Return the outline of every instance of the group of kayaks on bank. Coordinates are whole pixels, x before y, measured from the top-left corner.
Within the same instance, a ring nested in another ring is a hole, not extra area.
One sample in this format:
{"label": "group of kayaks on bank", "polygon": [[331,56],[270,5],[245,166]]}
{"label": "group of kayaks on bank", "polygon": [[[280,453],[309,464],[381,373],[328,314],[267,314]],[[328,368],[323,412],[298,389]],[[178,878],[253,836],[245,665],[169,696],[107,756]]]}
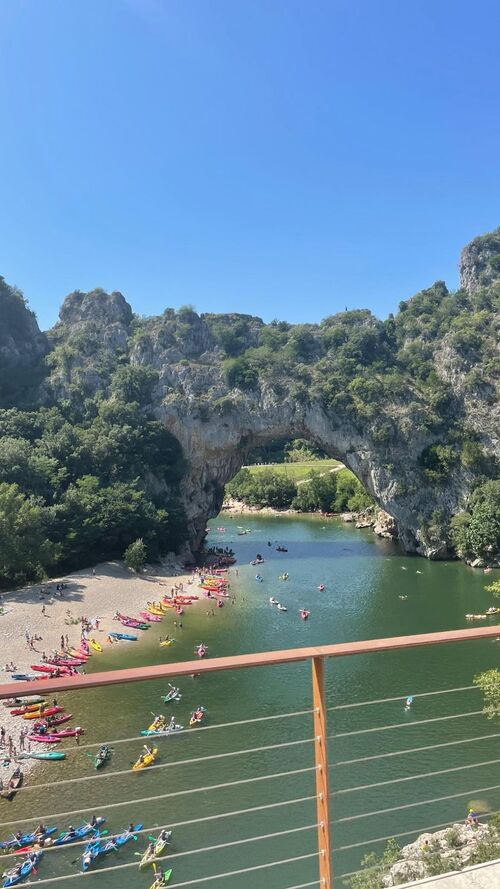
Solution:
{"label": "group of kayaks on bank", "polygon": [[[9,887],[20,883],[32,874],[37,875],[40,861],[47,847],[59,847],[90,838],[84,848],[81,858],[82,872],[89,871],[96,860],[112,852],[118,852],[120,848],[132,840],[137,841],[139,831],[143,830],[143,824],[131,824],[121,833],[109,839],[103,839],[109,831],[101,829],[106,819],[94,815],[91,820],[76,828],[71,825],[55,838],[57,827],[48,827],[41,823],[34,832],[23,834],[19,832],[0,844],[0,849],[11,854],[24,854],[22,861],[2,873],[2,887]],[[157,837],[148,837],[149,843],[145,851],[133,853],[140,857],[139,869],[152,866],[154,870],[154,881],[150,889],[159,889],[168,883],[172,873],[171,869],[164,870],[157,869],[157,863],[164,854],[172,836],[172,831],[163,829]]]}

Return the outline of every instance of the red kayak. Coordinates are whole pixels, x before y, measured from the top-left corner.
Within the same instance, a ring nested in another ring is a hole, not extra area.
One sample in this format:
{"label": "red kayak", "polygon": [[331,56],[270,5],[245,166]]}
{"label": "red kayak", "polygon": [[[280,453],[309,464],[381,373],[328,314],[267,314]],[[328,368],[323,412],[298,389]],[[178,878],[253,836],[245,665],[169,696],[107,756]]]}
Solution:
{"label": "red kayak", "polygon": [[47,663],[59,667],[77,667],[82,665],[86,663],[86,659],[80,658],[71,658],[53,657],[55,658],[48,659]]}
{"label": "red kayak", "polygon": [[149,622],[160,622],[162,621],[162,617],[158,615],[151,614],[150,612],[142,611],[140,613],[140,617]]}
{"label": "red kayak", "polygon": [[42,743],[59,743],[62,739],[49,734],[41,734],[43,735],[35,734],[29,734],[27,737],[30,741]]}
{"label": "red kayak", "polygon": [[[59,715],[54,717],[50,724],[50,728],[60,725],[72,719],[74,715],[70,714],[65,715]],[[49,727],[46,720],[41,719],[33,724],[33,729],[34,733],[39,733],[40,726],[45,726]]]}
{"label": "red kayak", "polygon": [[79,727],[72,729],[68,729],[57,732],[52,732],[45,734],[38,734],[36,733],[28,735],[29,740],[42,743],[57,743],[67,737],[75,737],[83,733],[83,729]]}
{"label": "red kayak", "polygon": [[57,666],[45,664],[40,665],[31,665],[30,668],[35,671],[39,672],[48,673],[52,674],[58,671],[62,674],[66,675],[71,673],[73,668],[67,667]]}

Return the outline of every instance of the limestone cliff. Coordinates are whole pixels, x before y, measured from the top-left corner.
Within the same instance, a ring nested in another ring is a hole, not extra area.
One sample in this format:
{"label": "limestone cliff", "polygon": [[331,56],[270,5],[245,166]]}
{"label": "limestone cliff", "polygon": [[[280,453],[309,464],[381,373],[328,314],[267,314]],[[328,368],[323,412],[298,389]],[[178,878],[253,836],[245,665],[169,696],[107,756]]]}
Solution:
{"label": "limestone cliff", "polygon": [[40,331],[34,314],[28,309],[22,296],[17,290],[6,285],[4,279],[0,277],[0,403],[10,403],[11,396],[15,396],[19,400],[23,391],[38,377],[41,371],[43,359],[49,348],[46,336]]}
{"label": "limestone cliff", "polygon": [[327,318],[320,324],[298,325],[264,321],[250,315],[198,315],[192,308],[168,309],[158,318],[135,317],[121,293],[71,293],[61,308],[60,321],[46,338],[38,333],[26,307],[22,337],[13,323],[0,341],[18,344],[8,352],[11,361],[22,360],[28,368],[33,354],[39,358],[50,347],[47,363],[49,374],[39,390],[40,400],[80,404],[89,398],[112,399],[116,377],[125,367],[147,375],[147,407],[181,443],[187,467],[179,487],[188,526],[188,548],[194,552],[203,540],[207,518],[216,514],[222,503],[224,486],[245,462],[249,451],[275,438],[307,438],[351,469],[385,512],[394,519],[400,541],[406,550],[437,559],[449,555],[448,527],[450,517],[462,509],[480,478],[495,476],[500,458],[500,397],[499,312],[500,290],[496,275],[499,231],[472,242],[462,253],[462,290],[452,295],[441,281],[401,305],[398,315],[382,323],[366,311],[345,312]]}

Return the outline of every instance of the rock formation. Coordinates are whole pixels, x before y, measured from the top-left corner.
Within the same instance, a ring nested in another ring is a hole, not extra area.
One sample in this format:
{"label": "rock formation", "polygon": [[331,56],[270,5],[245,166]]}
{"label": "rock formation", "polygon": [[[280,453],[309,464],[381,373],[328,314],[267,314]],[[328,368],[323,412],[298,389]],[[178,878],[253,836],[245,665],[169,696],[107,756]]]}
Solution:
{"label": "rock formation", "polygon": [[[434,558],[448,557],[447,529],[450,516],[460,511],[477,481],[478,471],[460,458],[461,441],[470,436],[487,460],[500,459],[500,407],[494,354],[499,344],[491,323],[480,326],[475,341],[457,335],[442,306],[451,298],[444,284],[440,282],[403,305],[397,318],[382,323],[365,311],[336,314],[318,325],[266,324],[249,315],[201,316],[188,307],[148,319],[135,317],[121,293],[71,293],[61,308],[59,323],[45,337],[38,329],[33,315],[24,307],[0,326],[0,361],[4,367],[30,372],[50,348],[47,376],[34,397],[44,403],[112,395],[113,374],[123,366],[151,371],[156,381],[148,406],[181,444],[187,467],[179,488],[188,528],[188,547],[193,553],[202,542],[208,517],[215,516],[222,505],[224,486],[245,462],[251,449],[277,438],[305,438],[351,469],[389,518],[377,531],[384,536],[396,532],[405,550]],[[462,285],[471,295],[484,286],[493,287],[500,275],[500,232],[474,240],[462,253]],[[434,310],[444,333],[429,333],[428,318]],[[487,368],[477,364],[483,354],[489,355]],[[414,356],[426,362],[424,374]],[[466,292],[455,303],[466,304]]]}

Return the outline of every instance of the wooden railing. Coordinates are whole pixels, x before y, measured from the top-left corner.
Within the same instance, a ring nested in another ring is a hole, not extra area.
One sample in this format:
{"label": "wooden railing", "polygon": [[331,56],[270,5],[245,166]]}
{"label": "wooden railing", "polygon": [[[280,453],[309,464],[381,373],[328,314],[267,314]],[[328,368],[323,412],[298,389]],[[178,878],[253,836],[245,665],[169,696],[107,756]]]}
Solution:
{"label": "wooden railing", "polygon": [[[499,636],[499,627],[488,627],[459,630],[293,649],[255,653],[204,660],[196,660],[95,673],[75,677],[70,676],[45,680],[43,684],[43,693],[56,693],[62,691],[116,685],[147,680],[172,679],[187,675],[260,667],[310,661],[312,672],[312,695],[314,726],[318,831],[318,863],[321,889],[333,889],[333,880],[330,841],[329,793],[327,742],[328,735],[324,685],[324,663],[326,659],[444,644],[491,639]],[[31,682],[15,682],[0,686],[0,699],[32,694],[34,689]]]}

